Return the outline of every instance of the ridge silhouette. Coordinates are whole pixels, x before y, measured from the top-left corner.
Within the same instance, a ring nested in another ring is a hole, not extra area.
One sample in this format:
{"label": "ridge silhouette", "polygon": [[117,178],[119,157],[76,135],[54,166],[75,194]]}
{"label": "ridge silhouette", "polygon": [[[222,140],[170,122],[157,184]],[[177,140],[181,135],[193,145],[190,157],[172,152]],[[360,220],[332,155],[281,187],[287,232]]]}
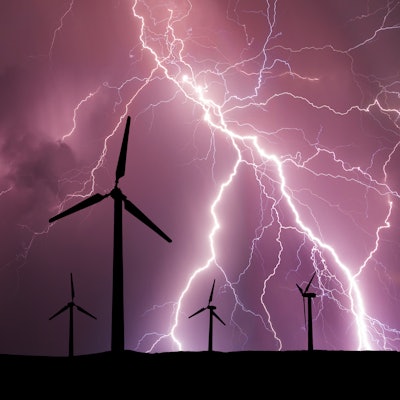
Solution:
{"label": "ridge silhouette", "polygon": [[113,264],[112,303],[112,321],[111,344],[111,351],[116,352],[124,351],[124,305],[123,282],[123,236],[122,213],[122,204],[124,204],[125,210],[142,222],[168,242],[172,242],[172,240],[124,195],[118,186],[119,181],[125,174],[126,161],[128,142],[130,123],[131,118],[128,115],[115,176],[115,184],[112,190],[104,195],[97,193],[66,210],[49,219],[49,222],[53,222],[59,219],[100,202],[111,195],[114,201],[114,233]]}

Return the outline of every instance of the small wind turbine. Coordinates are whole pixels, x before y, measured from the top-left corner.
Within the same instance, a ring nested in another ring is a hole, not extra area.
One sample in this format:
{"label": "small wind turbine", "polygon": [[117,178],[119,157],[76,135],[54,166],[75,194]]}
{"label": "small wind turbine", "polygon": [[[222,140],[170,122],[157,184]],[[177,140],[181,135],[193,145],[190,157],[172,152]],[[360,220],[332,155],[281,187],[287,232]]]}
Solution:
{"label": "small wind turbine", "polygon": [[130,117],[128,116],[117,166],[114,187],[110,192],[103,195],[98,193],[93,195],[68,209],[49,219],[49,223],[98,203],[111,195],[114,201],[114,237],[113,260],[112,309],[111,351],[116,352],[124,351],[124,305],[123,282],[123,244],[122,203],[127,211],[142,222],[167,241],[172,243],[172,240],[159,228],[140,210],[131,202],[127,198],[122,192],[118,186],[119,179],[125,175],[125,170],[128,140],[130,123]]}
{"label": "small wind turbine", "polygon": [[74,303],[75,292],[74,289],[72,272],[70,276],[71,288],[71,301],[69,302],[63,307],[48,319],[51,320],[63,312],[69,309],[69,356],[72,357],[74,353],[74,323],[73,314],[74,308],[83,313],[95,319],[97,318],[87,311],[81,307]]}
{"label": "small wind turbine", "polygon": [[211,304],[215,283],[215,278],[214,280],[209,298],[209,301],[207,307],[203,307],[188,317],[189,318],[191,318],[196,315],[206,310],[207,309],[209,309],[209,334],[208,347],[208,351],[213,351],[213,317],[216,317],[224,326],[225,324],[221,318],[217,315],[215,311],[216,307],[212,305]]}
{"label": "small wind turbine", "polygon": [[311,351],[313,350],[313,336],[312,315],[312,298],[316,297],[316,293],[309,293],[308,290],[315,275],[315,271],[311,278],[304,291],[302,289],[296,282],[296,284],[303,298],[304,317],[306,322],[305,300],[306,297],[308,300],[308,350]]}

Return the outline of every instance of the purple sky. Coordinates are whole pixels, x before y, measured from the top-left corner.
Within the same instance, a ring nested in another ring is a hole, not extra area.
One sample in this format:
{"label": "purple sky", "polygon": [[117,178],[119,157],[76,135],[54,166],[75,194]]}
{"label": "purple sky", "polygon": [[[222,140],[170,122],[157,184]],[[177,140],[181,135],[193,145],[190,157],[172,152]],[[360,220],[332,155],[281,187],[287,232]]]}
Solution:
{"label": "purple sky", "polygon": [[301,1],[211,0],[193,1],[19,0],[0,3],[1,50],[0,187],[1,244],[0,256],[0,353],[35,355],[66,355],[68,351],[68,316],[66,312],[49,321],[49,317],[71,300],[70,273],[74,275],[75,303],[97,317],[97,321],[74,310],[74,341],[76,354],[110,351],[113,236],[113,202],[111,198],[50,224],[48,219],[95,193],[107,194],[112,188],[127,115],[131,116],[126,172],[118,184],[125,195],[173,240],[169,244],[129,213],[123,212],[124,240],[125,348],[142,352],[201,351],[208,349],[208,311],[189,319],[189,315],[207,305],[212,284],[216,280],[212,304],[225,325],[214,319],[213,348],[219,351],[308,349],[302,296],[295,284],[304,289],[315,271],[309,290],[317,295],[312,302],[314,348],[326,350],[400,350],[400,220],[399,216],[400,110],[400,3],[393,1]]}

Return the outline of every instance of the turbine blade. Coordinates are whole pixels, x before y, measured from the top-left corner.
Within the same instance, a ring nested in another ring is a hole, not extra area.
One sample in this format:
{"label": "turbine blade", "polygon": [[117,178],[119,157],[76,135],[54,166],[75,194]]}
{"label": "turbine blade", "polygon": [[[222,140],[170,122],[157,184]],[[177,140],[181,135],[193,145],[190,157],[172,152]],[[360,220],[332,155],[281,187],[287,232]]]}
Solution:
{"label": "turbine blade", "polygon": [[130,116],[128,116],[127,119],[125,130],[122,143],[118,162],[116,170],[116,183],[117,185],[119,179],[124,176],[125,172],[126,160],[128,141],[129,132],[130,124]]}
{"label": "turbine blade", "polygon": [[296,285],[303,297],[303,291],[301,287],[296,283]]}
{"label": "turbine blade", "polygon": [[210,304],[212,300],[213,296],[214,289],[215,283],[215,278],[214,280],[210,294],[209,301],[208,305],[209,304]]}
{"label": "turbine blade", "polygon": [[49,318],[49,320],[50,320],[57,316],[69,308],[69,305],[67,305],[63,307]]}
{"label": "turbine blade", "polygon": [[71,296],[72,300],[73,300],[75,296],[74,287],[72,273],[70,275],[71,291]]}
{"label": "turbine blade", "polygon": [[167,241],[172,243],[172,239],[171,239],[158,227],[141,211],[131,202],[125,198],[124,202],[125,206],[125,209],[137,218]]}
{"label": "turbine blade", "polygon": [[303,307],[304,319],[306,332],[308,330],[307,325],[306,309],[305,301],[305,297],[303,297]]}
{"label": "turbine blade", "polygon": [[215,317],[224,325],[226,324],[224,322],[214,311],[212,312]]}
{"label": "turbine blade", "polygon": [[86,199],[66,210],[49,219],[49,223],[59,219],[78,211],[95,204],[101,201],[106,197],[109,195],[107,195],[96,194]]}
{"label": "turbine blade", "polygon": [[307,292],[315,275],[316,272],[314,272],[305,290],[305,294]]}
{"label": "turbine blade", "polygon": [[76,305],[77,310],[78,310],[83,313],[95,319],[97,319],[96,317],[81,307]]}
{"label": "turbine blade", "polygon": [[191,318],[196,315],[206,310],[207,308],[204,307],[200,309],[188,317],[189,318]]}

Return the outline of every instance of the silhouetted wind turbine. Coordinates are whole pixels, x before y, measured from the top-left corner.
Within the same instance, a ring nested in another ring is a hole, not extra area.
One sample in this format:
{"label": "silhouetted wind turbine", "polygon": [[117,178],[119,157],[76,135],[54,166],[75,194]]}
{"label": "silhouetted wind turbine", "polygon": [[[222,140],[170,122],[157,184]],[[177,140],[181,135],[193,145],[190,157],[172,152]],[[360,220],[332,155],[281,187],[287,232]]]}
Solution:
{"label": "silhouetted wind turbine", "polygon": [[127,211],[142,222],[167,241],[172,243],[172,240],[133,204],[127,198],[118,187],[119,179],[123,177],[125,173],[126,158],[130,123],[130,116],[128,116],[117,166],[114,187],[110,192],[104,195],[97,193],[53,217],[48,221],[51,222],[93,205],[101,201],[110,195],[114,201],[114,237],[113,260],[113,276],[112,299],[112,321],[111,344],[111,351],[116,352],[124,351],[124,315],[123,272],[123,245],[122,234],[123,230],[122,221],[122,203],[124,203],[125,210]]}
{"label": "silhouetted wind turbine", "polygon": [[74,323],[73,314],[74,306],[79,311],[95,319],[97,318],[90,313],[74,303],[74,299],[75,295],[73,281],[72,272],[70,276],[71,288],[71,301],[69,302],[63,307],[48,319],[51,320],[63,312],[69,309],[69,357],[73,356],[74,352]]}
{"label": "silhouetted wind turbine", "polygon": [[222,320],[215,312],[216,307],[212,305],[211,304],[215,283],[215,278],[214,280],[209,298],[209,301],[207,307],[203,307],[188,317],[189,318],[191,318],[196,315],[206,310],[207,309],[209,309],[209,334],[208,347],[208,351],[213,351],[213,317],[216,317],[224,326],[225,324]]}
{"label": "silhouetted wind turbine", "polygon": [[312,298],[316,297],[316,293],[309,293],[308,290],[315,275],[315,271],[311,278],[304,291],[301,288],[296,282],[296,284],[303,298],[303,300],[304,316],[306,321],[305,302],[305,298],[309,299],[308,300],[308,350],[311,351],[313,350],[313,336],[312,315],[312,303],[311,305]]}

